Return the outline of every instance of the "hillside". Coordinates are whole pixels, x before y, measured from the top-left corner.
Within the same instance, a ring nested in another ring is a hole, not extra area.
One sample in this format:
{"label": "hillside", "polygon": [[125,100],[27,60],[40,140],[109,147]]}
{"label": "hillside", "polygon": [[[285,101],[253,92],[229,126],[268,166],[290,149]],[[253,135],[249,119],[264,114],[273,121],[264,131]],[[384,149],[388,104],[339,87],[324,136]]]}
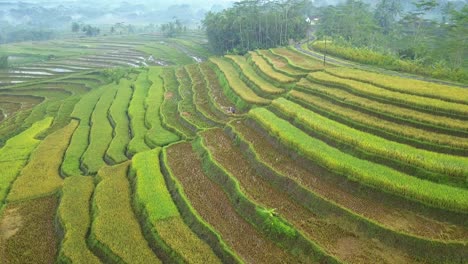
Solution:
{"label": "hillside", "polygon": [[2,51],[10,56],[11,69],[0,69],[0,261],[4,263],[465,263],[468,258],[468,93],[465,88],[332,64],[323,65],[321,61],[292,46],[250,52],[245,55],[211,56],[203,36],[193,33],[176,39],[150,34],[19,43],[2,46]]}

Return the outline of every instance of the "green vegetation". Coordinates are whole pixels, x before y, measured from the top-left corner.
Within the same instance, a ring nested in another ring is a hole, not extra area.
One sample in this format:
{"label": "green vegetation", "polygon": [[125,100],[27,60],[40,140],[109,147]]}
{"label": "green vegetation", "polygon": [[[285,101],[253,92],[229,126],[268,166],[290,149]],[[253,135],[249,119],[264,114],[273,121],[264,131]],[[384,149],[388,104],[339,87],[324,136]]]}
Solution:
{"label": "green vegetation", "polygon": [[468,104],[468,95],[465,88],[461,88],[416,80],[407,79],[400,77],[387,75],[365,71],[354,69],[339,67],[341,68],[330,68],[325,71],[328,73],[343,78],[352,79],[358,81],[369,83],[376,86],[386,88],[393,91],[439,99],[464,104]]}
{"label": "green vegetation", "polygon": [[430,144],[429,148],[435,148],[439,146],[446,146],[461,149],[465,149],[468,147],[468,143],[463,141],[460,137],[452,136],[433,132],[394,122],[388,121],[371,114],[367,114],[347,107],[334,104],[332,100],[330,101],[318,96],[295,90],[292,90],[289,94],[289,98],[302,104],[314,111],[323,111],[323,115],[331,116],[335,116],[334,120],[339,119],[342,123],[346,121],[350,123],[362,124],[366,127],[355,125],[362,129],[366,130],[365,128],[374,128],[383,130],[382,135],[389,136],[386,132],[388,132],[405,137],[413,138],[421,143],[424,141],[439,145],[437,146]]}
{"label": "green vegetation", "polygon": [[468,106],[466,105],[448,102],[436,99],[413,95],[403,94],[391,91],[368,84],[348,79],[344,79],[333,76],[323,72],[316,72],[308,75],[308,79],[326,84],[336,85],[347,88],[358,93],[369,96],[377,96],[395,102],[400,102],[406,105],[423,108],[424,109],[449,113],[457,114],[462,116],[468,114]]}
{"label": "green vegetation", "polygon": [[[464,185],[468,174],[468,160],[464,157],[458,157],[421,150],[387,140],[381,138],[368,133],[361,132],[326,118],[283,98],[273,100],[272,105],[277,109],[292,119],[312,130],[342,143],[349,145],[378,156],[396,160],[428,170],[436,172],[441,175],[446,175],[449,179],[441,179],[442,181],[446,180],[451,181],[450,177],[459,182]],[[426,158],[423,160],[418,158],[422,156]],[[446,176],[438,176],[444,178]]]}
{"label": "green vegetation", "polygon": [[92,125],[90,130],[88,147],[82,157],[83,166],[86,174],[96,174],[100,167],[106,164],[105,163],[104,158],[109,145],[112,140],[112,135],[113,129],[108,118],[108,112],[117,91],[116,86],[111,85],[105,89],[105,91],[97,103],[92,116],[91,123]]}
{"label": "green vegetation", "polygon": [[[410,2],[403,2],[396,0],[379,0],[372,6],[359,1],[346,1],[334,6],[330,5],[316,10],[317,21],[316,34],[322,41],[312,43],[313,48],[324,52],[355,61],[389,69],[462,82],[468,82],[467,62],[463,58],[465,52],[463,38],[467,33],[466,23],[468,16],[468,5],[464,3],[419,0]],[[332,43],[323,41],[330,38]]]}
{"label": "green vegetation", "polygon": [[162,68],[151,67],[148,73],[148,78],[152,83],[149,89],[148,94],[145,100],[146,115],[145,118],[146,125],[149,129],[145,136],[145,141],[149,146],[153,148],[157,146],[163,146],[176,141],[180,138],[177,135],[165,129],[162,125],[161,119],[160,110],[164,97],[164,93],[163,82],[160,76],[162,72]]}
{"label": "green vegetation", "polygon": [[182,100],[179,101],[178,110],[181,116],[191,128],[194,131],[201,129],[207,128],[212,126],[208,119],[202,115],[197,109],[194,103],[194,99],[192,87],[192,81],[185,67],[181,67],[176,71],[176,75],[179,83],[178,91],[180,96]]}
{"label": "green vegetation", "polygon": [[7,55],[2,55],[4,56],[0,56],[0,69],[4,69],[8,68],[8,60],[9,56]]}
{"label": "green vegetation", "polygon": [[275,70],[271,65],[267,63],[263,57],[254,52],[250,52],[249,55],[249,61],[250,59],[252,64],[253,62],[254,67],[258,67],[259,71],[267,76],[273,80],[282,84],[286,84],[294,82],[296,80],[293,78],[276,71]]}
{"label": "green vegetation", "polygon": [[453,81],[466,82],[468,79],[468,74],[466,71],[449,69],[443,63],[432,66],[425,66],[413,61],[399,59],[394,56],[364,48],[344,46],[334,43],[328,43],[325,45],[324,41],[317,41],[312,44],[313,48],[319,51],[333,55],[342,58],[354,61],[361,63],[373,65],[391,70],[393,70],[424,75],[436,78],[448,79]]}
{"label": "green vegetation", "polygon": [[252,67],[252,66],[248,64],[246,59],[244,57],[238,56],[228,55],[226,57],[232,60],[240,67],[241,71],[241,73],[245,75],[247,79],[251,82],[262,91],[266,93],[275,94],[279,94],[283,92],[284,92],[284,90],[280,88],[275,87],[275,86],[259,76]]}
{"label": "green vegetation", "polygon": [[321,62],[306,55],[300,53],[294,50],[285,48],[274,48],[276,49],[271,49],[271,52],[286,59],[291,66],[296,69],[309,72],[312,71],[322,70],[324,67]]}
{"label": "green vegetation", "polygon": [[61,168],[62,173],[67,176],[80,175],[82,174],[81,167],[81,158],[88,146],[89,142],[89,136],[91,125],[91,116],[99,99],[105,90],[101,87],[93,90],[89,93],[83,96],[81,100],[76,105],[72,114],[73,117],[79,120],[79,125],[72,137],[69,148],[67,150]]}
{"label": "green vegetation", "polygon": [[178,111],[178,101],[180,97],[178,91],[179,84],[173,68],[165,68],[161,74],[161,79],[162,77],[165,92],[164,95],[164,99],[161,105],[161,110],[162,122],[169,128],[178,134],[183,136],[187,138],[194,137],[194,132],[185,125],[184,126],[183,120]]}
{"label": "green vegetation", "polygon": [[[362,231],[374,237],[387,237],[385,239],[391,239],[395,238],[394,245],[400,248],[408,248],[412,255],[419,254],[421,259],[441,258],[441,261],[449,261],[440,253],[444,251],[451,255],[464,255],[463,243],[453,241],[447,243],[438,239],[438,233],[441,229],[434,234],[416,226],[426,227],[431,222],[425,222],[429,219],[414,218],[411,214],[415,212],[407,211],[401,218],[412,223],[402,229],[399,221],[388,219],[382,211],[386,207],[381,207],[381,203],[375,203],[372,198],[350,193],[338,185],[333,184],[326,187],[326,172],[316,174],[308,170],[307,162],[288,155],[282,146],[278,146],[264,135],[266,131],[260,130],[248,120],[238,122],[229,122],[227,131],[231,137],[235,137],[243,151],[244,156],[262,172],[261,176],[264,180],[302,205],[323,218],[312,217],[309,223],[317,221],[334,221],[328,217],[338,214],[342,215],[341,225],[345,226],[357,224],[366,226]],[[348,236],[359,231],[351,229],[343,230],[332,228],[328,225],[313,225],[309,228],[301,223],[294,226],[298,226],[322,246],[328,248],[330,238],[335,239],[342,236]],[[366,259],[373,261],[382,258],[381,252],[388,250],[380,248],[373,252],[371,244],[375,242],[364,239],[361,246],[366,249],[364,253],[359,250],[353,251],[362,262]],[[304,208],[290,206],[277,206],[275,212],[279,214],[303,213]],[[267,201],[277,199],[281,201],[289,199],[273,190],[274,198]],[[335,253],[339,259],[347,259],[349,251]],[[251,188],[263,190],[263,186],[256,181]],[[358,204],[366,204],[366,207],[355,206]],[[423,250],[425,248],[431,248],[430,252]],[[446,240],[452,235],[447,234]],[[405,262],[414,262],[409,259]],[[361,193],[362,188],[358,187]]]}
{"label": "green vegetation", "polygon": [[165,64],[183,65],[193,63],[193,59],[183,52],[173,47],[168,43],[164,42],[156,43],[146,44],[143,46],[139,46],[135,48],[138,50],[144,52],[151,55],[156,58],[160,58],[162,63]]}
{"label": "green vegetation", "polygon": [[[9,55],[9,68],[0,73],[0,262],[13,263],[279,263],[462,263],[467,257],[468,165],[468,96],[462,87],[439,80],[423,81],[424,77],[412,76],[329,58],[329,63],[340,67],[322,66],[320,54],[293,38],[310,31],[309,41],[326,37],[328,44],[354,47],[359,42],[374,46],[371,50],[382,52],[380,35],[357,34],[368,26],[360,1],[347,1],[344,5],[355,8],[358,17],[348,16],[352,11],[339,6],[315,8],[301,0],[260,3],[241,1],[226,11],[210,15],[209,43],[203,31],[190,29],[175,38],[167,39],[155,25],[141,26],[119,23],[102,28],[102,37],[84,37],[85,33],[74,32],[53,41],[2,45],[1,56]],[[440,30],[464,32],[447,12],[447,21],[453,28],[440,24]],[[207,47],[221,44],[219,53],[230,52],[223,57],[213,57]],[[124,4],[120,7],[137,16],[141,7]],[[428,29],[431,17],[419,14],[421,28]],[[324,11],[346,11],[332,20],[322,15]],[[405,10],[434,2],[418,0],[416,5],[405,3]],[[419,60],[429,60],[431,51],[423,54],[418,50]],[[381,0],[373,6],[382,11],[382,4],[397,2]],[[5,29],[0,11],[0,43]],[[167,12],[185,11],[186,6],[174,7]],[[324,20],[332,22],[326,32],[321,27]],[[454,12],[460,12],[462,5],[454,1]],[[429,42],[445,33],[436,31]],[[430,66],[430,61],[419,61],[421,65]],[[427,33],[421,30],[414,41]],[[381,13],[371,19],[382,20]],[[276,41],[288,46],[273,46]],[[267,50],[249,50],[265,46]]]}
{"label": "green vegetation", "polygon": [[130,126],[128,113],[127,113],[133,91],[131,88],[131,81],[125,80],[121,80],[115,97],[109,110],[109,118],[113,127],[113,137],[107,150],[105,157],[109,159],[115,163],[119,163],[123,162],[127,160],[126,153],[127,145],[129,144],[130,138],[129,128]]}
{"label": "green vegetation", "polygon": [[[192,171],[191,178],[200,175],[202,170],[199,160],[190,143],[186,142],[179,143],[170,145],[162,150],[163,170],[167,185],[169,190],[173,196],[182,216],[187,224],[191,226],[192,230],[200,237],[204,237],[204,240],[208,242],[217,256],[224,262],[240,263],[239,257],[225,244],[217,230],[204,220],[193,206],[190,200],[184,191],[182,184],[176,177],[185,174],[186,171]],[[179,159],[183,154],[187,158]]]}
{"label": "green vegetation", "polygon": [[144,101],[147,96],[150,84],[147,78],[148,73],[145,71],[139,74],[136,81],[132,86],[133,91],[133,95],[130,104],[128,108],[128,114],[130,118],[131,130],[132,138],[128,146],[127,151],[129,155],[133,155],[139,152],[144,151],[149,149],[145,141],[145,137],[148,130],[145,122],[146,110]]}
{"label": "green vegetation", "polygon": [[360,108],[373,110],[371,112],[381,113],[386,116],[399,117],[409,123],[413,120],[420,124],[428,124],[435,127],[435,128],[440,127],[448,128],[450,130],[461,130],[465,131],[468,130],[468,125],[465,121],[457,119],[441,116],[437,116],[433,114],[414,110],[389,104],[391,102],[384,103],[362,96],[358,96],[339,88],[329,87],[313,84],[303,78],[298,84],[298,86],[306,88],[307,91],[316,92],[330,97],[339,101],[343,101],[346,105],[357,106]]}
{"label": "green vegetation", "polygon": [[322,164],[326,168],[343,175],[352,180],[362,182],[363,184],[382,189],[416,201],[436,207],[451,210],[465,212],[468,210],[468,196],[465,190],[437,184],[412,177],[408,175],[392,170],[387,167],[353,157],[327,145],[321,141],[313,138],[284,120],[279,118],[267,110],[262,108],[258,108],[250,111],[249,115],[266,128],[276,137],[289,147],[303,154],[307,157]]}
{"label": "green vegetation", "polygon": [[199,65],[200,70],[204,77],[207,83],[207,85],[205,93],[208,93],[208,100],[211,108],[213,112],[217,112],[220,117],[224,120],[228,118],[229,114],[226,110],[232,103],[225,93],[223,92],[223,88],[219,80],[223,79],[220,73],[218,78],[217,73],[210,65],[210,64],[205,62]]}
{"label": "green vegetation", "polygon": [[70,263],[82,261],[88,263],[100,263],[99,259],[88,249],[86,242],[86,238],[88,230],[90,227],[91,220],[89,204],[94,188],[93,179],[89,177],[73,176],[65,179],[63,184],[61,201],[58,210],[58,216],[62,227],[65,233],[58,258],[58,261],[62,263]]}
{"label": "green vegetation", "polygon": [[8,140],[4,146],[0,150],[0,162],[2,165],[2,176],[0,179],[0,199],[3,208],[3,203],[12,183],[16,178],[23,167],[27,162],[32,151],[39,145],[40,141],[34,138],[39,134],[47,129],[52,124],[52,118],[48,118],[36,123],[27,130]]}
{"label": "green vegetation", "polygon": [[[275,213],[276,209],[263,207],[265,203],[258,203],[258,194],[251,194],[247,193],[249,188],[243,186],[244,181],[238,179],[244,176],[249,178],[256,177],[248,170],[249,166],[243,158],[241,153],[238,153],[228,141],[226,136],[221,129],[212,129],[201,133],[198,150],[202,157],[205,173],[214,181],[222,187],[231,201],[236,201],[234,205],[238,213],[283,249],[284,249],[295,255],[296,258],[302,261],[312,261],[312,259],[327,258],[326,254],[316,245],[304,239],[303,235],[281,216]],[[331,258],[326,261],[335,262]],[[266,191],[264,187],[262,191]]]}
{"label": "green vegetation", "polygon": [[206,29],[206,33],[210,44],[217,53],[226,53],[243,54],[251,50],[287,45],[291,39],[301,40],[305,37],[308,25],[304,18],[305,9],[310,6],[310,2],[303,0],[296,0],[280,3],[242,1],[238,2],[233,6],[217,13],[209,12],[205,17],[202,23]]}
{"label": "green vegetation", "polygon": [[159,166],[159,156],[161,149],[156,147],[156,149],[138,154],[133,158],[132,169],[134,175],[135,187],[135,201],[138,212],[145,216],[146,228],[151,234],[154,240],[158,242],[158,246],[163,248],[165,252],[173,260],[185,261],[189,260],[195,263],[217,263],[219,261],[208,245],[197,237],[185,224],[181,218],[176,206],[167,188]]}
{"label": "green vegetation", "polygon": [[210,108],[209,97],[207,87],[207,83],[199,68],[197,64],[193,64],[186,67],[187,72],[189,75],[192,82],[193,100],[196,110],[202,114],[207,120],[207,122],[212,123],[221,124],[223,117],[217,111],[213,111],[211,107]]}
{"label": "green vegetation", "polygon": [[216,64],[209,62],[209,66],[211,71],[207,70],[207,71],[212,72],[216,75],[217,81],[221,89],[218,93],[225,95],[221,97],[221,102],[218,104],[220,108],[227,112],[228,108],[234,106],[237,111],[245,112],[249,110],[250,107],[248,103],[243,100],[230,86],[228,81],[226,77]]}
{"label": "green vegetation", "polygon": [[136,218],[132,211],[130,185],[126,176],[129,165],[129,161],[112,167],[102,167],[99,171],[98,175],[99,183],[97,184],[93,200],[93,209],[94,213],[90,237],[91,248],[101,252],[110,260],[115,262],[138,263],[160,263],[160,262],[149,247],[142,234]]}
{"label": "green vegetation", "polygon": [[260,105],[269,103],[270,101],[261,97],[256,94],[239,78],[239,75],[233,65],[232,65],[223,59],[215,58],[211,58],[210,61],[214,63],[223,73],[228,82],[229,85],[234,92],[245,101],[252,104],[258,104]]}
{"label": "green vegetation", "polygon": [[12,186],[11,190],[7,198],[9,201],[13,201],[37,198],[39,197],[48,196],[58,191],[63,183],[63,181],[59,174],[59,170],[61,162],[71,137],[77,126],[77,122],[72,122],[66,127],[51,134],[45,139],[41,143],[32,154],[28,163],[23,169],[17,179]]}
{"label": "green vegetation", "polygon": [[277,71],[287,75],[294,78],[299,77],[304,77],[306,76],[308,72],[303,70],[298,69],[291,67],[286,59],[280,56],[274,54],[269,50],[257,50],[256,52],[261,56]]}

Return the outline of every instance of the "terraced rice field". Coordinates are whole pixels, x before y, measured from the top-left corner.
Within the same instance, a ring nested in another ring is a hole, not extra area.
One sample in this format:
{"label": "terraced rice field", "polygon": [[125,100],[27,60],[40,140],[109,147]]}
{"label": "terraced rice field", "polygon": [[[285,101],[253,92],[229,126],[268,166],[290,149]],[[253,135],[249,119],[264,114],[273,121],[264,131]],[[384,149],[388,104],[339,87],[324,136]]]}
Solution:
{"label": "terraced rice field", "polygon": [[155,35],[137,35],[128,37],[107,37],[20,44],[5,46],[7,52],[31,58],[0,72],[0,263],[440,263],[467,263],[468,257],[468,91],[462,88],[341,67],[323,67],[321,62],[290,48],[253,51],[244,56],[212,57],[199,35],[169,40]]}

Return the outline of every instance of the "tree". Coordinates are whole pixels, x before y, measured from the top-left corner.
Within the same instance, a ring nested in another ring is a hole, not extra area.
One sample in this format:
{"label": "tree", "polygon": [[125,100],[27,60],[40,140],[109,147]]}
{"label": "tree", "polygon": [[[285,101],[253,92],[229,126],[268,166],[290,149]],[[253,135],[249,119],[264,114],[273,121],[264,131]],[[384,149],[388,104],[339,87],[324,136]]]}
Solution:
{"label": "tree", "polygon": [[4,56],[0,56],[0,69],[4,69],[8,68],[8,60],[9,56],[7,55],[2,55]]}
{"label": "tree", "polygon": [[91,25],[87,25],[82,27],[82,31],[85,32],[86,36],[93,37],[91,36],[96,36],[100,34],[100,29],[97,27],[92,27]]}
{"label": "tree", "polygon": [[210,11],[202,22],[203,27],[207,34],[210,44],[215,52],[220,53],[229,53],[242,54],[250,50],[262,48],[270,48],[275,46],[288,44],[290,40],[299,40],[305,38],[309,25],[306,21],[307,9],[309,5],[307,0],[277,0],[273,1],[253,0],[246,0],[234,3],[232,7],[216,13]]}
{"label": "tree", "polygon": [[417,7],[418,12],[420,12],[420,14],[430,11],[437,7],[439,4],[437,0],[420,0],[413,2],[416,7]]}
{"label": "tree", "polygon": [[376,7],[374,17],[381,28],[383,33],[387,35],[393,29],[396,22],[396,18],[401,12],[401,0],[380,0]]}
{"label": "tree", "polygon": [[80,24],[76,22],[73,22],[72,25],[72,32],[73,32],[75,33],[80,31]]}
{"label": "tree", "polygon": [[468,43],[468,4],[465,4],[463,8],[460,11],[452,10],[450,20],[451,24],[448,25],[449,29],[447,38],[444,38],[447,42],[444,50],[449,62],[453,68],[468,68],[468,63],[466,58],[468,58],[468,51],[467,47]]}
{"label": "tree", "polygon": [[[161,25],[161,30],[166,37],[174,37],[186,31],[186,28],[178,18],[177,20],[174,16],[174,21],[164,24]],[[185,27],[185,31],[184,29]]]}
{"label": "tree", "polygon": [[348,0],[344,3],[336,6],[329,6],[324,8],[317,27],[318,34],[321,36],[327,35],[343,40],[348,43],[359,46],[363,46],[372,45],[374,42],[377,25],[374,19],[374,16],[370,10],[370,6],[360,1],[352,0]]}

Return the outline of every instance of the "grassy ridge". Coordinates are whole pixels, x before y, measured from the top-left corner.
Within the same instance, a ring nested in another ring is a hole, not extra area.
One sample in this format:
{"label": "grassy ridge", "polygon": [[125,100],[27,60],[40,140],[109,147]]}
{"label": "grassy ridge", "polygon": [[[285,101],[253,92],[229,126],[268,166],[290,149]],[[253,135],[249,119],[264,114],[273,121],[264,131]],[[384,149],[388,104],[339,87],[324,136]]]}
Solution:
{"label": "grassy ridge", "polygon": [[64,231],[64,236],[57,261],[60,263],[76,263],[80,262],[94,264],[102,263],[88,248],[86,242],[87,233],[91,223],[90,208],[90,201],[94,188],[93,178],[89,177],[73,176],[65,179],[63,184],[61,200],[58,210],[58,217],[61,225]]}
{"label": "grassy ridge", "polygon": [[183,65],[193,63],[193,59],[183,52],[175,48],[167,43],[158,43],[154,44],[141,46],[136,47],[136,49],[151,55],[156,58],[160,58],[165,61],[174,64],[179,65]]}
{"label": "grassy ridge", "polygon": [[455,180],[464,184],[468,175],[468,158],[464,157],[459,157],[422,150],[381,138],[368,133],[359,131],[337,122],[331,120],[306,109],[299,105],[280,97],[272,102],[273,106],[289,117],[296,120],[312,130],[316,131],[334,139],[378,156],[396,160],[441,174],[442,178],[455,178]]}
{"label": "grassy ridge", "polygon": [[0,123],[0,147],[4,145],[8,139],[15,136],[16,135],[21,133],[28,128],[22,128],[24,121],[29,115],[32,111],[31,109],[26,109],[16,113],[15,115],[10,117],[6,119]]}
{"label": "grassy ridge", "polygon": [[219,112],[212,111],[212,109],[210,106],[209,98],[206,80],[200,71],[198,64],[187,65],[186,69],[192,81],[193,101],[196,109],[211,123],[221,124],[223,117],[219,115]]}
{"label": "grassy ridge", "polygon": [[[334,183],[332,189],[324,188],[320,179],[326,178],[323,172],[317,174],[307,169],[303,160],[292,157],[281,148],[274,145],[263,133],[252,127],[245,120],[240,122],[230,122],[226,129],[231,136],[236,138],[243,152],[257,170],[270,183],[278,189],[284,191],[299,203],[319,216],[326,218],[335,215],[340,215],[342,226],[347,226],[356,224],[366,226],[358,230],[346,230],[353,232],[363,233],[367,236],[378,239],[389,246],[401,249],[411,256],[418,255],[421,259],[442,262],[448,262],[463,258],[464,252],[464,230],[452,237],[446,233],[441,236],[440,232],[448,227],[440,226],[427,232],[428,230],[420,227],[425,227],[432,221],[428,219],[413,218],[415,213],[408,211],[397,218],[388,219],[385,215],[385,206],[377,207],[370,205],[373,209],[370,215],[367,207],[374,202],[366,199],[362,200],[364,196],[358,195],[354,197],[345,194],[342,189]],[[311,231],[320,233],[319,240],[328,237],[315,228]],[[400,223],[407,221],[412,222],[402,230]],[[375,260],[376,255],[365,255]],[[372,240],[364,243],[370,243],[374,243]],[[337,234],[330,237],[336,238]],[[364,203],[366,208],[361,207]]]}
{"label": "grassy ridge", "polygon": [[207,72],[214,72],[217,78],[217,82],[222,90],[217,93],[222,96],[218,103],[222,110],[227,111],[230,106],[236,106],[236,111],[245,112],[249,110],[251,106],[236,93],[231,87],[224,73],[217,67],[218,66],[210,61],[209,60],[208,64],[211,70]]}
{"label": "grassy ridge", "polygon": [[355,69],[341,67],[339,68],[330,68],[325,71],[328,73],[340,77],[368,83],[380,87],[386,88],[390,90],[409,94],[418,95],[465,104],[468,104],[468,95],[466,92],[466,88],[463,88],[422,81],[399,77]]}
{"label": "grassy ridge", "polygon": [[[223,263],[241,263],[240,259],[226,244],[223,240],[219,232],[203,219],[193,206],[191,201],[184,191],[182,184],[176,176],[180,176],[186,174],[189,170],[191,175],[192,180],[196,175],[199,176],[202,170],[200,162],[190,143],[186,142],[181,142],[162,149],[162,167],[168,188],[175,202],[179,209],[181,215],[185,221],[199,237],[203,238],[212,248],[215,254],[221,259]],[[180,159],[181,156],[187,157],[184,159]]]}
{"label": "grassy ridge", "polygon": [[448,67],[442,67],[426,66],[414,61],[403,59],[371,50],[367,48],[353,47],[345,47],[329,41],[327,45],[324,41],[316,41],[311,44],[312,49],[335,56],[360,63],[372,65],[386,69],[410,73],[451,80],[460,82],[467,83],[468,77],[466,70],[455,70]]}
{"label": "grassy ridge", "polygon": [[73,118],[80,120],[79,125],[74,134],[65,155],[61,168],[62,174],[69,176],[82,174],[81,168],[81,158],[89,143],[89,137],[91,117],[96,105],[105,89],[102,87],[93,90],[82,97],[81,99],[76,105],[72,113]]}
{"label": "grassy ridge", "polygon": [[216,58],[212,57],[214,58],[210,58],[210,61],[214,63],[224,74],[231,88],[238,95],[245,101],[252,104],[268,104],[270,101],[261,97],[260,97],[251,90],[238,76],[239,75],[233,65],[221,58]]}
{"label": "grassy ridge", "polygon": [[258,70],[273,80],[282,84],[288,84],[293,83],[296,79],[286,75],[278,72],[266,61],[261,56],[254,52],[249,52],[249,60],[254,66],[258,68]]}
{"label": "grassy ridge", "polygon": [[112,135],[113,129],[108,118],[108,112],[117,91],[117,87],[111,84],[103,94],[96,105],[91,121],[92,125],[90,131],[88,147],[82,157],[83,166],[88,174],[95,174],[105,163],[104,159],[107,150],[112,139]]}
{"label": "grassy ridge", "polygon": [[161,74],[161,77],[163,81],[164,90],[165,90],[163,103],[161,105],[161,110],[162,122],[168,127],[175,132],[183,137],[188,138],[194,137],[195,133],[183,123],[184,121],[180,115],[180,112],[178,112],[178,103],[179,97],[178,90],[179,84],[175,75],[175,70],[172,68],[165,68]]}
{"label": "grassy ridge", "polygon": [[280,138],[281,142],[289,147],[294,149],[311,159],[318,162],[327,168],[340,174],[345,175],[352,180],[413,200],[432,206],[449,210],[464,212],[468,212],[468,195],[466,190],[433,183],[428,181],[415,178],[393,170],[386,167],[353,157],[327,145],[321,141],[311,137],[286,121],[279,118],[267,110],[262,108],[258,108],[250,111],[249,115],[272,133],[276,137]]}
{"label": "grassy ridge", "polygon": [[160,147],[150,151],[140,153],[134,156],[132,166],[135,184],[135,201],[138,211],[145,216],[146,228],[151,234],[153,240],[157,242],[157,246],[162,248],[164,252],[171,261],[188,261],[196,263],[217,263],[219,260],[208,245],[194,234],[184,223],[174,202],[166,186],[164,178],[160,170],[159,161]]}
{"label": "grassy ridge", "polygon": [[217,75],[215,71],[210,67],[209,63],[207,62],[199,64],[199,68],[205,79],[207,84],[207,86],[204,92],[207,93],[209,104],[212,111],[218,113],[217,115],[223,120],[227,120],[231,114],[226,111],[227,107],[233,104],[229,99],[225,93],[223,92],[223,88],[220,83]]}
{"label": "grassy ridge", "polygon": [[63,156],[68,146],[70,139],[78,124],[75,120],[65,127],[47,136],[36,149],[31,156],[29,163],[24,167],[16,181],[14,183],[8,197],[8,201],[29,199],[41,197],[49,195],[57,191],[62,186],[63,182],[59,172]]}
{"label": "grassy ridge", "polygon": [[260,77],[255,71],[245,58],[241,56],[227,55],[226,57],[232,60],[236,64],[240,67],[241,71],[241,74],[244,74],[249,81],[251,82],[263,92],[271,94],[279,94],[285,91],[283,90],[285,89],[278,88],[266,80]]}
{"label": "grassy ridge", "polygon": [[434,112],[441,112],[449,114],[453,114],[468,117],[468,105],[448,102],[442,100],[424,97],[417,95],[410,95],[381,88],[375,86],[370,84],[352,80],[350,79],[344,79],[322,72],[314,72],[309,74],[307,78],[311,80],[326,84],[338,85],[338,86],[346,88],[357,93],[378,98],[382,98],[387,100],[392,103],[401,103],[409,107],[415,107]]}
{"label": "grassy ridge", "polygon": [[303,78],[298,84],[298,86],[310,91],[315,92],[329,96],[348,105],[356,106],[363,109],[368,109],[374,112],[383,114],[392,117],[398,117],[404,119],[407,121],[415,121],[415,123],[420,123],[443,128],[443,130],[459,130],[468,131],[468,123],[462,120],[441,116],[437,116],[432,114],[414,110],[379,102],[347,92],[337,88],[327,87],[314,84]]}
{"label": "grassy ridge", "polygon": [[[263,203],[261,204],[247,194],[245,188],[235,176],[232,171],[227,168],[225,162],[229,162],[230,157],[224,157],[219,153],[231,148],[222,138],[226,136],[221,129],[211,129],[200,134],[201,138],[198,142],[198,151],[202,154],[202,158],[205,172],[209,175],[211,179],[223,188],[239,214],[271,240],[284,251],[282,257],[286,259],[290,258],[289,254],[293,255],[297,262],[312,262],[317,261],[327,263],[339,263],[335,258],[328,255],[319,247],[314,243],[307,239],[292,225],[281,216],[275,213],[275,209],[265,207]],[[241,166],[241,169],[237,170],[238,173],[248,173],[248,169],[245,164],[239,163],[237,159],[235,164],[231,164],[231,166]]]}
{"label": "grassy ridge", "polygon": [[181,116],[186,122],[192,126],[192,130],[195,131],[198,129],[203,129],[208,128],[212,126],[208,121],[196,108],[193,99],[192,82],[188,73],[185,67],[181,67],[176,71],[176,75],[179,83],[178,91],[180,96],[182,100],[179,101],[178,110]]}
{"label": "grassy ridge", "polygon": [[39,134],[49,128],[52,122],[52,118],[47,118],[34,124],[30,128],[19,134],[9,139],[0,151],[0,162],[2,169],[2,177],[0,177],[0,205],[2,205],[12,183],[20,172],[23,167],[27,162],[32,151],[39,145],[40,141],[34,138]]}
{"label": "grassy ridge", "polygon": [[125,79],[121,79],[118,88],[117,93],[113,102],[109,110],[109,117],[113,124],[113,137],[107,150],[105,156],[115,163],[120,163],[127,160],[126,153],[127,146],[130,140],[129,127],[130,127],[128,113],[127,113],[133,91],[130,86],[131,82]]}
{"label": "grassy ridge", "polygon": [[128,146],[127,150],[129,155],[133,155],[139,152],[144,151],[149,149],[145,142],[145,136],[147,132],[148,128],[145,123],[145,116],[146,110],[144,101],[148,94],[148,90],[150,86],[150,84],[147,78],[148,74],[145,70],[138,75],[138,76],[135,82],[132,87],[134,91],[130,104],[128,108],[128,112],[130,119],[132,138]]}
{"label": "grassy ridge", "polygon": [[133,212],[131,205],[131,196],[130,185],[127,178],[127,172],[129,165],[129,161],[112,167],[106,166],[100,169],[98,175],[99,182],[96,187],[93,200],[93,208],[94,214],[89,242],[92,248],[98,252],[102,252],[104,256],[113,262],[118,263],[161,263],[157,258],[149,247],[147,242],[144,238],[137,220]]}
{"label": "grassy ridge", "polygon": [[164,91],[163,82],[160,76],[162,72],[162,68],[158,67],[151,67],[148,73],[148,77],[152,84],[149,89],[148,94],[145,100],[145,108],[147,109],[145,119],[146,123],[149,128],[145,136],[145,142],[151,147],[162,146],[179,140],[179,137],[175,134],[167,130],[162,126],[162,122],[160,112],[161,106],[163,102],[164,98]]}
{"label": "grassy ridge", "polygon": [[[342,120],[346,120],[349,122],[356,122],[365,126],[374,128],[397,135],[414,139],[421,142],[415,142],[424,144],[425,142],[430,143],[429,150],[432,146],[436,151],[438,146],[450,147],[455,148],[468,149],[468,142],[465,142],[462,138],[429,131],[388,121],[369,114],[363,113],[334,103],[317,96],[296,90],[292,90],[288,95],[290,99],[301,102],[301,104],[306,104],[306,108],[317,109],[321,110],[329,114],[334,113]],[[438,144],[435,146],[431,144]]]}
{"label": "grassy ridge", "polygon": [[276,48],[271,50],[271,52],[276,55],[280,56],[286,59],[291,66],[296,69],[309,72],[312,71],[322,70],[324,68],[323,64],[319,61],[310,57],[307,55],[303,54],[291,49],[285,48]]}
{"label": "grassy ridge", "polygon": [[301,70],[291,67],[286,59],[282,57],[272,53],[270,50],[257,50],[256,52],[270,64],[275,70],[280,72],[293,78],[304,77],[308,74],[308,71]]}

